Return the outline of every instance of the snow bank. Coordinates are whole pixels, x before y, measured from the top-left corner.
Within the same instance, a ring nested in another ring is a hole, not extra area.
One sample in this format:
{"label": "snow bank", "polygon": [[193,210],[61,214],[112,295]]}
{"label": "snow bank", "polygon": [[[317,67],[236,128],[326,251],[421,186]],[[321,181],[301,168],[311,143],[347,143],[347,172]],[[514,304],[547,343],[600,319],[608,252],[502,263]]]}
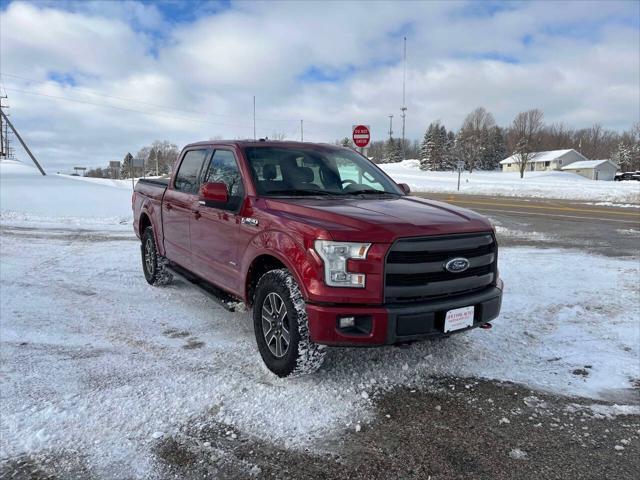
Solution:
{"label": "snow bank", "polygon": [[[569,172],[526,172],[524,179],[520,179],[517,172],[477,171],[472,173],[464,172],[461,177],[460,193],[467,194],[584,200],[607,202],[640,204],[640,182],[615,182],[593,181]],[[407,160],[399,163],[378,165],[396,181],[409,184],[413,191],[453,193],[457,191],[458,173],[452,172],[420,171],[418,160]]]}
{"label": "snow bank", "polygon": [[38,224],[59,224],[80,225],[84,223],[108,225],[131,224],[132,217],[131,200],[131,183],[126,187],[122,184],[115,184],[110,180],[99,179],[95,182],[85,178],[62,175],[52,175],[42,176],[36,168],[14,161],[1,161],[0,166],[0,218],[4,221],[16,220],[23,221],[31,221]]}

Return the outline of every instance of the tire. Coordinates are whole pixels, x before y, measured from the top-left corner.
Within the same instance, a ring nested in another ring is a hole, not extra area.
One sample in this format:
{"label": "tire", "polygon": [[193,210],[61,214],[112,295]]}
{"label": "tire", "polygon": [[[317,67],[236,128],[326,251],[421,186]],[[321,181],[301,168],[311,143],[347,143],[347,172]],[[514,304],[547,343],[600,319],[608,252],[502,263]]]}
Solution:
{"label": "tire", "polygon": [[167,261],[165,257],[158,255],[153,227],[149,226],[144,231],[142,237],[141,251],[143,271],[147,282],[151,285],[156,286],[160,286],[170,284],[174,277],[165,268]]}
{"label": "tire", "polygon": [[304,300],[298,285],[291,273],[285,269],[270,270],[261,277],[256,288],[253,307],[254,330],[259,351],[267,368],[279,377],[297,376],[313,373],[322,365],[326,352],[325,346],[310,342],[308,320]]}

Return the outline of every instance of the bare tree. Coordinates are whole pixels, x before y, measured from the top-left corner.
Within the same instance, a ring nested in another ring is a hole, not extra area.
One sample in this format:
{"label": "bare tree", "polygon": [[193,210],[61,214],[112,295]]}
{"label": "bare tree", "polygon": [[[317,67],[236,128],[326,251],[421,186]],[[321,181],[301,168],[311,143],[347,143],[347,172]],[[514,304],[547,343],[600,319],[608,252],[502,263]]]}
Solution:
{"label": "bare tree", "polygon": [[547,127],[541,132],[540,149],[545,151],[550,150],[556,150],[560,149],[573,148],[574,131],[570,129],[563,123],[553,123]]}
{"label": "bare tree", "polygon": [[136,157],[145,159],[145,165],[148,170],[147,174],[163,175],[171,172],[179,153],[177,146],[169,141],[163,140],[155,140],[152,144],[142,147],[138,152]]}
{"label": "bare tree", "polygon": [[496,125],[494,116],[483,107],[477,107],[465,117],[461,130],[467,130],[475,132],[479,132],[483,130],[488,130]]}
{"label": "bare tree", "polygon": [[515,144],[514,152],[515,161],[518,165],[520,174],[520,178],[523,178],[528,163],[533,160],[540,144],[541,132],[543,128],[543,112],[539,109],[534,109],[518,113],[512,123],[510,134]]}
{"label": "bare tree", "polygon": [[287,135],[286,133],[282,132],[273,132],[270,138],[272,140],[278,141],[282,141],[286,139]]}
{"label": "bare tree", "polygon": [[489,146],[489,130],[496,126],[495,120],[492,114],[483,107],[477,107],[465,117],[461,128],[456,138],[456,156],[465,162],[466,168],[471,172],[480,165],[482,168],[482,161]]}

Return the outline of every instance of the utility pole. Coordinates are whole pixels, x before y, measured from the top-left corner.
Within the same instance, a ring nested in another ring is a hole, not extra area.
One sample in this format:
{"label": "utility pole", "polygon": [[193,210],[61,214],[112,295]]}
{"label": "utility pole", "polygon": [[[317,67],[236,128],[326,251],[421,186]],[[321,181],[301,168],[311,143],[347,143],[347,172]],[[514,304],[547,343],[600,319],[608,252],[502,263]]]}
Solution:
{"label": "utility pole", "polygon": [[[7,127],[0,115],[0,157],[8,157],[9,153],[8,152],[8,148]],[[0,109],[5,108],[9,108],[2,104],[3,99],[7,98],[6,94],[5,96],[0,95]]]}
{"label": "utility pole", "polygon": [[303,127],[303,121],[301,118],[300,122],[301,138],[301,142],[304,142]]}
{"label": "utility pole", "polygon": [[401,113],[402,121],[402,154],[403,160],[406,160],[405,143],[405,121],[407,108],[406,105],[406,42],[406,35],[404,38],[403,61],[403,78],[402,101]]}
{"label": "utility pole", "polygon": [[46,174],[24,141],[6,115],[2,109],[0,109],[0,115],[12,131],[24,149],[37,167],[43,176],[46,176]]}
{"label": "utility pole", "polygon": [[159,176],[159,164],[158,151],[156,148],[155,152],[155,156],[156,172],[156,176]]}
{"label": "utility pole", "polygon": [[392,124],[393,116],[391,113],[389,116],[390,121],[389,132],[389,139],[391,142],[393,133],[392,127]]}
{"label": "utility pole", "polygon": [[254,94],[253,99],[253,139],[256,140],[256,98]]}

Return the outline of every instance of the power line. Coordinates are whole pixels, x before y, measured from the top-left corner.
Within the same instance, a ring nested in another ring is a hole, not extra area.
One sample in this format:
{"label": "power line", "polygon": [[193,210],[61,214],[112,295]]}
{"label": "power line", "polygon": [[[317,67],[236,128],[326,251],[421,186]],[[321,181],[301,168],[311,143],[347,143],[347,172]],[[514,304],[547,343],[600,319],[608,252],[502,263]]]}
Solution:
{"label": "power line", "polygon": [[84,100],[75,99],[68,97],[47,94],[12,88],[7,88],[7,90],[20,93],[67,101],[84,104],[130,112],[163,118],[177,119],[219,126],[227,126],[245,128],[249,128],[247,125],[233,124],[209,121],[172,115],[167,115],[122,107],[101,103],[91,102]]}
{"label": "power line", "polygon": [[[250,129],[251,127],[244,123],[240,124],[234,123],[217,122],[189,117],[173,115],[124,107],[101,102],[97,102],[60,95],[56,95],[37,92],[35,91],[10,87],[3,89],[24,94],[64,101],[101,107],[162,118],[177,119],[198,123],[219,126],[238,127],[244,129]],[[199,113],[205,115],[231,116],[219,114],[210,114],[207,112],[201,112],[193,110],[182,109],[116,96],[101,93],[73,86],[68,86],[72,89],[89,92],[96,95],[124,101],[130,101],[159,108],[167,108],[173,111],[178,110],[186,112]],[[269,119],[255,116],[255,120],[285,122],[296,125],[293,136],[297,134],[299,127],[302,130],[299,120]],[[33,81],[25,77],[10,74],[0,73],[0,77],[13,77],[29,81]],[[312,129],[315,134],[330,134],[327,130],[319,129]],[[314,121],[305,120],[305,123],[313,125],[323,125],[323,123]],[[33,80],[35,82],[45,84],[48,82]],[[243,117],[231,117],[239,119]]]}
{"label": "power line", "polygon": [[[178,107],[160,104],[114,95],[108,94],[91,89],[74,85],[65,85],[65,88],[90,95],[94,95],[109,98],[151,106],[157,108],[175,111],[177,110],[189,113],[193,113],[210,116],[215,116],[238,119],[243,118],[236,115],[222,114],[196,110],[180,108]],[[34,83],[49,84],[49,81],[39,80],[17,75],[4,73],[0,73],[0,76],[13,78],[23,80]],[[275,122],[287,122],[291,123],[298,120],[292,119],[286,119],[264,118],[257,117],[257,120]]]}

